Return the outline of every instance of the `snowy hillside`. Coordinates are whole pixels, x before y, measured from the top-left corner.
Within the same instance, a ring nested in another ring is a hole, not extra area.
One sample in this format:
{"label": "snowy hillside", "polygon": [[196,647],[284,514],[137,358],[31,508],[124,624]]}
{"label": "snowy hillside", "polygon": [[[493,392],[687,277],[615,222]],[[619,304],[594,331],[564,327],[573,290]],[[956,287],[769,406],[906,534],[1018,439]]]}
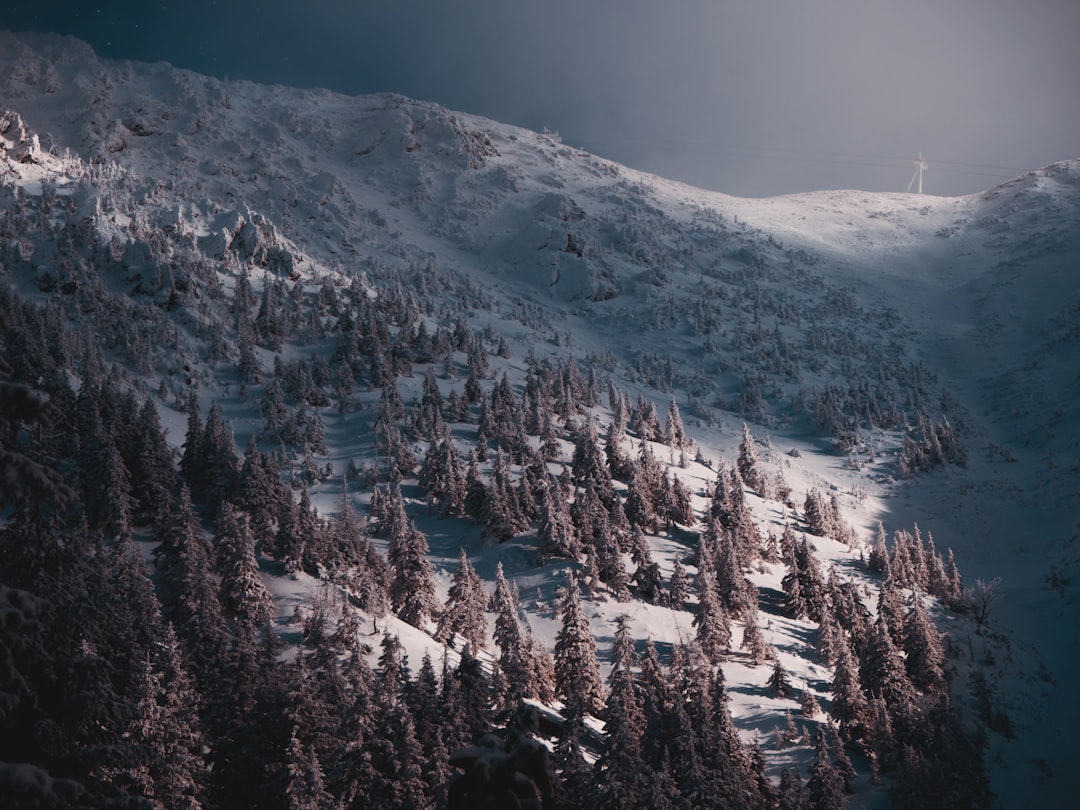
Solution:
{"label": "snowy hillside", "polygon": [[[803,780],[815,806],[830,806],[822,785],[847,781],[851,807],[923,806],[948,777],[956,807],[985,805],[972,755],[983,732],[994,807],[1064,804],[1078,718],[1069,675],[1075,662],[1080,488],[1080,159],[1047,166],[982,194],[958,198],[837,191],[750,200],[706,192],[621,167],[540,134],[392,95],[358,98],[207,78],[167,66],[106,62],[77,40],[0,33],[0,386],[11,404],[0,415],[5,624],[0,649],[22,650],[0,685],[0,722],[40,731],[49,703],[39,686],[65,669],[20,627],[53,627],[43,616],[82,609],[78,596],[55,598],[69,569],[24,552],[28,537],[52,537],[56,556],[103,553],[142,550],[123,586],[163,611],[143,634],[168,636],[180,652],[145,654],[131,681],[171,712],[149,685],[193,680],[197,696],[186,711],[192,763],[184,787],[152,766],[110,769],[71,753],[115,743],[74,725],[55,738],[0,747],[6,785],[66,797],[155,796],[167,806],[234,806],[236,783],[272,774],[264,790],[325,795],[321,805],[438,806],[448,775],[433,765],[528,698],[564,729],[541,735],[553,749],[570,807],[576,790],[616,807],[622,790],[653,806],[798,805]],[[453,732],[422,723],[424,656],[460,684],[484,683],[492,711],[463,711]],[[263,657],[250,702],[212,701],[206,685]],[[281,744],[272,764],[235,766],[257,748],[230,711]],[[340,699],[328,707],[267,675],[274,662]],[[221,662],[206,650],[209,603],[221,621]],[[203,591],[193,586],[187,537],[200,537]],[[411,784],[401,759],[411,734],[422,748]],[[708,692],[708,720],[685,716],[704,682]],[[95,632],[54,642],[86,656]],[[738,737],[717,742],[726,699]],[[587,670],[596,654],[600,690],[567,674]],[[395,670],[395,636],[417,676]],[[851,668],[865,683],[846,693],[843,674]],[[688,737],[657,742],[681,721]],[[648,680],[662,667],[671,695]],[[368,688],[383,707],[358,709]],[[264,625],[288,643],[272,650]],[[479,604],[466,572],[483,582]],[[943,636],[922,629],[931,614]]]}

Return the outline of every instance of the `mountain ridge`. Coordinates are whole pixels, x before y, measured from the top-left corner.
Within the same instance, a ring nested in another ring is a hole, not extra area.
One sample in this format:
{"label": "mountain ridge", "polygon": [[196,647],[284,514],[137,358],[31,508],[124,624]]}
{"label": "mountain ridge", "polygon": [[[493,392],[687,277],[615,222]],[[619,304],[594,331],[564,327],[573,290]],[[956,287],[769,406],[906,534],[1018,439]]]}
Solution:
{"label": "mountain ridge", "polygon": [[[635,391],[678,397],[707,456],[732,454],[736,423],[743,418],[785,443],[829,449],[802,474],[844,494],[847,513],[867,537],[881,514],[898,526],[943,524],[965,562],[988,579],[998,575],[1007,532],[1022,532],[1030,548],[1016,589],[1005,574],[1006,601],[1037,601],[1037,610],[1006,615],[1027,632],[1075,600],[1075,556],[1069,547],[1078,432],[1066,415],[1077,381],[1067,376],[1078,297],[1068,300],[1068,262],[1080,254],[1077,228],[1079,160],[1054,164],[983,193],[959,198],[835,191],[744,201],[637,173],[561,144],[553,133],[533,133],[391,95],[359,98],[206,79],[172,68],[100,61],[66,40],[0,34],[0,74],[8,75],[0,103],[13,111],[2,183],[6,205],[51,206],[49,217],[89,221],[84,250],[94,241],[111,250],[109,286],[165,314],[188,308],[190,330],[224,308],[213,303],[215,283],[233,291],[243,268],[293,282],[358,280],[374,291],[397,274],[455,297],[475,326],[504,334],[516,357],[551,346],[592,362]],[[946,465],[904,484],[898,466],[905,433],[918,411],[932,423],[956,422],[968,447],[968,468]],[[63,275],[62,241],[13,238],[4,231],[6,274],[43,297],[87,277]],[[179,358],[151,357],[153,372],[193,365],[203,385],[215,386],[214,371],[195,363],[195,343]],[[1036,646],[1059,673],[1070,660],[1047,633]],[[960,545],[968,519],[994,540]],[[257,419],[234,407],[237,434],[257,431]],[[1056,572],[1067,581],[1059,599],[1040,579]],[[1030,737],[1023,743],[1043,757],[1067,758]],[[973,364],[980,347],[1001,352],[994,365]],[[970,315],[956,323],[953,297],[963,292]],[[909,291],[915,281],[942,297],[927,302]],[[1045,540],[1024,525],[1041,516]],[[991,492],[958,509],[965,492]],[[1023,314],[1009,308],[1023,294],[1030,304]],[[260,346],[264,369],[274,354]],[[185,387],[170,383],[169,400]]]}

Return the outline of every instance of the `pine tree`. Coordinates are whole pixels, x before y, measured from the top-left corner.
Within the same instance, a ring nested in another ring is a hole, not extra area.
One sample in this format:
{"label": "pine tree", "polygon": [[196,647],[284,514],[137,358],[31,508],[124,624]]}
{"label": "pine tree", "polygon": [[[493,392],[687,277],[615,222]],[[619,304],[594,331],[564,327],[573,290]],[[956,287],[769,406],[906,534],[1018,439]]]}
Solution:
{"label": "pine tree", "polygon": [[808,810],[809,805],[804,783],[797,770],[785,766],[780,773],[777,810]]}
{"label": "pine tree", "polygon": [[286,771],[285,794],[288,810],[320,810],[332,806],[334,799],[326,788],[323,770],[318,757],[312,746],[303,744],[297,737],[295,729],[289,741],[286,757]]}
{"label": "pine tree", "polygon": [[827,744],[833,754],[834,762],[834,768],[841,779],[843,783],[844,792],[850,794],[852,790],[852,784],[857,777],[857,773],[845,750],[836,725],[831,722],[827,722],[824,730],[827,736]]}
{"label": "pine tree", "polygon": [[296,509],[296,534],[298,547],[300,551],[300,564],[302,569],[313,576],[319,576],[326,562],[325,528],[316,508],[312,505],[309,492],[306,486],[301,489]]}
{"label": "pine tree", "polygon": [[520,508],[516,492],[511,485],[509,467],[506,457],[501,450],[496,453],[492,469],[491,484],[487,491],[486,499],[483,508],[484,535],[501,542],[509,539],[528,527]]}
{"label": "pine tree", "polygon": [[607,741],[606,748],[597,765],[595,796],[600,807],[614,810],[639,806],[647,789],[646,777],[647,767],[642,756],[640,741],[645,729],[645,719],[632,668],[634,661],[633,645],[626,616],[622,615],[616,618],[615,640],[612,651],[612,670],[609,679],[609,690],[603,716]]}
{"label": "pine tree", "polygon": [[804,501],[804,518],[807,525],[807,529],[811,534],[822,537],[831,537],[833,533],[833,528],[829,519],[827,507],[819,491],[815,489],[810,489],[807,494]]}
{"label": "pine tree", "polygon": [[189,660],[194,663],[194,674],[200,683],[205,683],[215,656],[219,654],[224,632],[220,603],[211,569],[209,551],[202,535],[186,487],[183,487],[178,501],[168,507],[155,523],[155,537],[160,541],[154,552],[161,588],[163,612],[173,624]]}
{"label": "pine tree", "polygon": [[616,415],[609,425],[605,442],[604,454],[608,469],[612,478],[621,481],[627,481],[630,474],[632,461],[622,447],[622,442],[625,437],[625,421]]}
{"label": "pine tree", "polygon": [[776,697],[783,698],[790,696],[793,690],[787,672],[778,658],[774,664],[772,672],[767,682],[767,686]]}
{"label": "pine tree", "polygon": [[688,581],[685,570],[680,559],[677,555],[674,561],[672,574],[669,581],[667,599],[668,602],[673,609],[682,610],[684,607],[689,594],[689,588]]}
{"label": "pine tree", "polygon": [[188,480],[194,494],[198,494],[210,514],[215,513],[224,500],[234,493],[239,472],[238,453],[232,431],[227,426],[219,405],[215,402],[209,411],[202,435],[201,449],[202,457],[201,463],[202,467],[200,479],[193,483]]}
{"label": "pine tree", "polygon": [[819,730],[815,746],[815,756],[810,768],[810,777],[807,784],[808,807],[812,810],[843,810],[845,803],[842,779],[834,768],[824,732]]}
{"label": "pine tree", "polygon": [[600,448],[592,419],[586,419],[577,434],[576,441],[571,463],[571,472],[574,483],[583,488],[591,486],[596,497],[606,511],[614,501],[614,491],[609,470]]}
{"label": "pine tree", "polygon": [[434,571],[428,558],[429,548],[425,535],[419,531],[405,512],[404,503],[399,491],[395,488],[388,511],[390,516],[388,530],[388,561],[392,570],[389,592],[392,608],[403,621],[421,628],[427,620],[433,617],[436,610]]}
{"label": "pine tree", "polygon": [[158,661],[147,660],[140,689],[142,697],[129,733],[143,750],[143,760],[140,767],[146,781],[143,795],[182,810],[196,810],[202,806],[205,793],[206,767],[202,758],[205,740],[198,723],[198,702],[194,687],[182,666],[179,647],[171,626],[166,623],[161,627]]}
{"label": "pine tree", "polygon": [[880,620],[884,622],[895,644],[900,642],[903,635],[904,613],[903,598],[894,581],[889,578],[882,582],[878,593],[877,614]]}
{"label": "pine tree", "polygon": [[847,739],[856,739],[862,736],[865,723],[866,703],[859,675],[859,669],[852,657],[850,649],[844,636],[840,633],[837,640],[837,655],[832,685],[832,717],[838,722],[842,736]]}
{"label": "pine tree", "polygon": [[580,601],[576,578],[571,573],[567,577],[560,604],[561,626],[556,638],[555,651],[555,672],[557,692],[564,702],[566,715],[571,718],[580,718],[587,714],[599,715],[603,707],[604,691],[594,640]]}
{"label": "pine tree", "polygon": [[821,708],[812,689],[808,685],[804,685],[802,696],[800,703],[800,710],[803,716],[811,719],[817,716],[820,712]]}
{"label": "pine tree", "polygon": [[470,458],[465,481],[465,497],[463,505],[465,515],[477,523],[482,523],[485,512],[487,499],[487,489],[484,484],[479,471],[479,457],[475,447],[470,452]]}
{"label": "pine tree", "polygon": [[627,521],[632,526],[651,533],[656,531],[658,527],[658,518],[653,501],[653,494],[647,483],[639,465],[631,461],[627,493],[623,506]]}
{"label": "pine tree", "polygon": [[750,602],[747,609],[743,611],[742,619],[744,627],[742,639],[740,643],[740,649],[746,650],[750,657],[751,666],[756,666],[769,657],[769,646],[765,639],[758,622],[758,613],[756,603]]}
{"label": "pine tree", "polygon": [[678,406],[673,396],[669,402],[664,431],[664,443],[671,447],[678,449],[686,447],[689,443]]}
{"label": "pine tree", "polygon": [[661,593],[662,579],[659,566],[653,559],[649,545],[639,527],[635,527],[629,538],[631,560],[637,567],[632,576],[641,597],[650,602],[656,601]]}
{"label": "pine tree", "polygon": [[447,602],[440,617],[435,639],[444,642],[451,641],[454,634],[459,634],[475,651],[483,648],[486,642],[487,622],[484,612],[487,600],[483,587],[482,582],[468,559],[464,547],[459,552],[459,560],[449,592]]}
{"label": "pine tree", "polygon": [[883,698],[888,708],[894,730],[904,741],[913,733],[920,716],[917,695],[905,669],[903,657],[895,646],[883,620],[879,618],[875,623],[863,648],[860,664],[860,681],[867,694]]}
{"label": "pine tree", "polygon": [[192,390],[185,403],[185,409],[187,413],[187,429],[184,441],[182,445],[183,449],[179,464],[181,476],[190,490],[195,490],[203,479],[205,463],[204,432],[197,394]]}
{"label": "pine tree", "polygon": [[454,742],[448,741],[448,747],[453,750],[461,745],[474,743],[490,730],[491,685],[478,659],[466,648],[461,654],[458,664],[451,677],[443,680],[444,694],[443,701],[446,719],[445,728],[458,732],[459,736]]}
{"label": "pine tree", "polygon": [[495,614],[494,639],[500,651],[498,676],[494,683],[497,705],[505,711],[516,711],[524,698],[533,697],[536,691],[532,653],[518,616],[518,601],[516,593],[506,578],[500,561],[496,568],[495,588],[488,606]]}
{"label": "pine tree", "polygon": [[148,398],[139,412],[136,428],[135,445],[133,449],[134,463],[130,471],[131,493],[134,500],[134,516],[138,522],[149,522],[159,507],[176,489],[179,480],[174,466],[174,453],[165,440],[165,433],[160,423],[157,411],[152,400]]}
{"label": "pine tree", "polygon": [[885,531],[882,523],[879,521],[874,543],[871,548],[868,560],[869,567],[888,578],[890,574],[889,567],[889,557],[887,548]]}
{"label": "pine tree", "polygon": [[416,738],[412,717],[404,707],[398,707],[391,715],[392,772],[393,800],[389,806],[403,810],[422,809],[427,807],[427,787],[423,778],[424,757],[422,749]]}
{"label": "pine tree", "polygon": [[561,788],[558,799],[560,810],[588,810],[596,800],[603,802],[602,788],[594,788],[592,783],[593,769],[585,759],[580,742],[582,732],[580,722],[573,720],[564,731],[555,749],[553,759],[561,780]]}
{"label": "pine tree", "polygon": [[464,514],[467,488],[465,472],[452,439],[448,436],[437,443],[433,443],[426,455],[419,474],[419,482],[428,494],[429,502],[440,504],[442,516],[450,515],[457,516]]}
{"label": "pine tree", "polygon": [[553,558],[561,558],[576,560],[580,553],[577,528],[574,524],[567,506],[558,487],[548,486],[547,481],[542,481],[538,488],[537,506],[538,536],[540,543],[538,551],[538,560],[542,564]]}
{"label": "pine tree", "polygon": [[752,490],[764,496],[766,488],[766,480],[760,468],[760,460],[757,454],[753,438],[746,423],[742,424],[742,439],[740,444],[738,457],[736,465],[743,482]]}
{"label": "pine tree", "polygon": [[717,596],[712,575],[707,572],[701,572],[698,577],[698,589],[699,601],[693,624],[697,630],[696,641],[710,661],[717,662],[721,653],[729,648],[731,639],[730,619]]}
{"label": "pine tree", "polygon": [[238,515],[229,503],[224,503],[219,513],[214,540],[216,566],[221,578],[219,597],[223,608],[232,615],[240,632],[253,639],[256,629],[271,621],[273,608],[272,599],[262,581],[255,552],[255,544],[246,515]]}
{"label": "pine tree", "polygon": [[741,739],[732,717],[723,669],[717,666],[711,675],[707,699],[708,711],[704,734],[706,759],[712,770],[718,793],[728,806],[763,807],[768,805],[767,797],[760,788],[762,773]]}
{"label": "pine tree", "polygon": [[913,684],[927,693],[937,693],[944,688],[945,655],[941,635],[933,623],[920,594],[915,593],[903,627],[903,648],[906,655],[905,662],[906,670]]}

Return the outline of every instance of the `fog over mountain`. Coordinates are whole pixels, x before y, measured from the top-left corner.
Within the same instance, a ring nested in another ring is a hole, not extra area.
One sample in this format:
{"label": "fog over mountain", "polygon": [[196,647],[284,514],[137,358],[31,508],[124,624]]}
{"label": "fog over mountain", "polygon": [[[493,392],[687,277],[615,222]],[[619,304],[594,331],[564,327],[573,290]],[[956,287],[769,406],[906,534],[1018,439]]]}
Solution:
{"label": "fog over mountain", "polygon": [[[706,191],[622,166],[533,131],[392,94],[353,96],[207,77],[168,65],[104,60],[75,38],[0,32],[0,663],[0,784],[24,806],[178,806],[446,807],[506,787],[480,773],[515,767],[531,792],[558,783],[558,806],[788,807],[1049,806],[1066,802],[1077,715],[1070,675],[1077,656],[1080,340],[1080,159],[1035,167],[981,193],[955,197],[846,190],[747,199]],[[506,731],[523,703],[539,714],[527,748]],[[497,757],[470,747],[491,730],[504,737]],[[529,770],[532,755],[553,762],[552,775]]]}

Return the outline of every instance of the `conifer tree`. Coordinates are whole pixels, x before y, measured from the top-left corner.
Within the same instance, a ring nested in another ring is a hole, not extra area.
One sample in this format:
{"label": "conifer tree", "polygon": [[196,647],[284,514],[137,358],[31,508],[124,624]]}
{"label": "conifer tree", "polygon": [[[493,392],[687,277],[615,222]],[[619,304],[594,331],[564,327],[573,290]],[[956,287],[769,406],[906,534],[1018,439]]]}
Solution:
{"label": "conifer tree", "polygon": [[448,435],[429,448],[419,474],[419,482],[428,494],[429,503],[440,503],[442,515],[460,516],[464,513],[467,490],[465,472],[452,439]]}
{"label": "conifer tree", "polygon": [[561,558],[576,560],[580,553],[580,545],[578,541],[578,530],[574,523],[558,486],[549,486],[547,481],[541,481],[538,490],[537,506],[538,536],[539,541],[538,558],[541,564],[553,558]]}
{"label": "conifer tree", "polygon": [[493,636],[500,651],[498,676],[494,683],[497,706],[506,711],[516,711],[524,698],[535,696],[536,688],[532,652],[518,615],[518,599],[515,591],[506,579],[500,562],[497,566],[495,586],[489,605],[490,609],[496,614]]}
{"label": "conifer tree", "polygon": [[645,729],[645,719],[632,669],[634,660],[633,645],[626,616],[622,615],[616,618],[615,642],[612,650],[613,666],[609,681],[609,689],[603,717],[605,724],[606,748],[597,765],[596,796],[600,808],[637,808],[646,795],[647,783],[646,777],[647,767],[641,754],[640,741]]}
{"label": "conifer tree", "polygon": [[187,489],[183,486],[179,499],[158,518],[155,525],[155,536],[159,543],[154,552],[161,585],[163,613],[171,621],[189,660],[195,663],[194,674],[204,684],[214,658],[219,652],[223,639],[221,607],[211,569],[209,551],[201,533]]}
{"label": "conifer tree", "polygon": [[140,768],[145,784],[143,795],[182,810],[196,810],[204,805],[207,772],[203,756],[205,738],[198,722],[198,702],[194,687],[182,666],[180,650],[171,625],[166,622],[161,628],[158,661],[146,660],[142,683],[138,685],[142,696],[129,733],[142,749]]}
{"label": "conifer tree", "polygon": [[664,443],[673,448],[680,449],[686,447],[689,443],[678,406],[673,396],[669,402],[664,430]]}
{"label": "conifer tree", "polygon": [[878,595],[877,612],[879,619],[884,622],[895,644],[900,643],[903,636],[904,613],[903,598],[893,579],[889,578],[882,582]]}
{"label": "conifer tree", "polygon": [[756,666],[769,657],[769,646],[765,639],[758,622],[758,614],[756,602],[751,601],[741,615],[744,627],[742,639],[740,643],[740,649],[746,650],[750,657],[750,664]]}
{"label": "conifer tree", "polygon": [[668,602],[672,608],[680,610],[684,607],[689,594],[689,590],[688,579],[684,568],[680,559],[677,555],[674,561],[672,574],[669,581],[667,598]]}
{"label": "conifer tree", "polygon": [[814,488],[807,492],[804,502],[804,517],[809,532],[814,535],[824,537],[830,537],[833,533],[833,528],[830,521],[826,504],[823,500],[820,492]]}
{"label": "conifer tree", "polygon": [[234,619],[239,629],[245,636],[253,638],[256,630],[272,619],[272,600],[262,581],[255,552],[255,544],[246,515],[238,515],[230,504],[224,503],[219,513],[214,540],[216,566],[221,578],[219,596],[222,606]]}
{"label": "conifer tree", "polygon": [[833,755],[834,763],[834,768],[842,780],[844,793],[852,793],[852,784],[858,774],[845,750],[836,725],[831,722],[827,722],[824,730],[827,736],[827,744]]}
{"label": "conifer tree", "polygon": [[765,478],[760,468],[760,460],[757,454],[753,438],[745,421],[742,426],[742,439],[740,444],[738,457],[736,465],[743,482],[752,490],[760,494],[765,495]]}
{"label": "conifer tree", "polygon": [[305,571],[313,576],[319,576],[327,561],[326,538],[325,528],[316,508],[312,505],[309,492],[306,486],[301,489],[296,509],[296,532],[298,547],[300,551],[300,564]]}
{"label": "conifer tree", "polygon": [[406,515],[400,491],[395,488],[388,510],[390,516],[388,530],[388,561],[392,571],[389,593],[392,608],[403,621],[421,628],[428,619],[432,618],[436,610],[434,575],[434,570],[428,558],[429,549],[426,537]]}
{"label": "conifer tree", "polygon": [[440,616],[435,638],[444,642],[450,641],[455,633],[460,635],[475,651],[483,648],[486,642],[487,622],[484,612],[487,601],[482,582],[468,559],[464,548],[460,548],[459,560],[448,595],[447,602]]}
{"label": "conifer tree", "polygon": [[578,431],[571,463],[571,472],[574,483],[581,487],[591,486],[597,498],[606,511],[613,503],[614,495],[610,472],[600,449],[592,419],[585,419],[583,425]]}
{"label": "conifer tree", "polygon": [[921,596],[916,592],[904,623],[902,638],[906,670],[913,684],[927,693],[937,693],[944,688],[945,655],[940,633],[934,625]]}
{"label": "conifer tree", "polygon": [[792,687],[787,672],[778,658],[774,663],[772,672],[766,684],[774,695],[781,698],[787,698],[792,692]]}
{"label": "conifer tree", "polygon": [[165,440],[165,433],[160,423],[157,411],[152,399],[148,398],[140,409],[137,421],[134,451],[134,462],[130,471],[131,494],[134,500],[134,517],[140,522],[149,522],[159,507],[177,489],[178,477],[174,465],[174,453]]}
{"label": "conifer tree", "polygon": [[511,485],[509,465],[505,456],[501,450],[496,453],[492,470],[491,483],[487,490],[487,494],[483,509],[484,535],[502,543],[527,528],[519,503],[517,494]]}
{"label": "conifer tree", "polygon": [[594,640],[580,601],[576,576],[568,574],[560,603],[561,627],[556,637],[555,652],[555,670],[556,688],[564,703],[567,716],[571,718],[580,718],[587,714],[599,715],[603,707],[604,691]]}
{"label": "conifer tree", "polygon": [[810,777],[806,785],[808,806],[812,810],[843,810],[845,803],[842,779],[834,767],[824,732],[819,730],[815,746],[815,756],[810,768]]}
{"label": "conifer tree", "polygon": [[238,453],[232,431],[226,424],[219,405],[215,402],[209,411],[202,435],[201,449],[202,457],[202,468],[200,478],[194,483],[188,480],[194,494],[198,493],[210,514],[214,514],[225,499],[231,497],[235,489],[239,470]]}
{"label": "conifer tree", "polygon": [[889,556],[886,544],[886,538],[883,524],[879,521],[875,539],[870,551],[868,561],[869,567],[873,570],[887,577],[890,575],[889,566]]}
{"label": "conifer tree", "polygon": [[549,410],[545,407],[541,412],[541,425],[539,433],[540,445],[540,452],[545,461],[556,461],[562,454],[562,444]]}
{"label": "conifer tree", "polygon": [[717,662],[721,653],[729,648],[731,639],[730,619],[717,596],[712,575],[706,571],[699,574],[697,582],[699,601],[693,624],[697,631],[696,640],[701,649],[711,662]]}
{"label": "conifer tree", "polygon": [[629,586],[630,580],[625,568],[622,555],[618,546],[611,534],[608,524],[605,522],[600,524],[600,530],[591,551],[595,556],[600,579],[609,587],[616,600],[620,602],[628,602],[631,597]]}
{"label": "conifer tree", "polygon": [[652,602],[657,600],[661,593],[662,578],[659,566],[653,559],[649,545],[639,527],[635,527],[629,536],[631,560],[637,566],[631,578],[636,585],[639,593],[646,600]]}
{"label": "conifer tree", "polygon": [[391,715],[392,773],[388,774],[393,787],[393,801],[389,806],[403,810],[414,808],[424,808],[427,804],[426,795],[428,791],[423,778],[423,766],[425,761],[422,749],[416,737],[414,724],[410,714],[404,707],[398,706]]}
{"label": "conifer tree", "polygon": [[627,481],[630,473],[631,465],[631,459],[622,447],[622,443],[625,437],[625,421],[616,414],[609,425],[605,442],[604,453],[607,466],[612,478],[616,480]]}
{"label": "conifer tree", "polygon": [[332,805],[334,798],[327,790],[323,771],[317,754],[312,746],[303,744],[298,738],[295,730],[290,738],[286,755],[286,771],[285,794],[288,810],[321,810]]}
{"label": "conifer tree", "polygon": [[851,654],[848,644],[841,632],[837,638],[837,654],[832,686],[832,717],[838,722],[841,735],[846,739],[856,739],[861,737],[865,726],[866,704],[859,675],[859,669]]}
{"label": "conifer tree", "polygon": [[460,732],[460,738],[447,746],[453,751],[458,745],[474,743],[490,730],[491,685],[478,659],[467,648],[462,651],[458,664],[451,678],[444,679],[444,703],[446,714],[446,728]]}
{"label": "conifer tree", "polygon": [[651,533],[656,531],[658,524],[657,514],[653,501],[653,494],[647,483],[639,465],[631,461],[627,493],[623,506],[627,522],[632,526]]}
{"label": "conifer tree", "polygon": [[811,719],[817,716],[820,712],[821,708],[812,689],[808,685],[804,685],[800,705],[800,710],[803,716]]}
{"label": "conifer tree", "polygon": [[579,741],[582,733],[580,722],[572,720],[560,738],[555,748],[553,760],[560,778],[561,788],[558,796],[559,810],[588,810],[595,801],[604,802],[602,788],[593,788],[593,769],[585,758]]}
{"label": "conifer tree", "polygon": [[778,799],[777,810],[808,810],[809,805],[804,783],[797,770],[790,767],[784,767],[781,772],[778,790]]}
{"label": "conifer tree", "polygon": [[197,487],[202,479],[205,468],[204,432],[197,393],[193,390],[188,396],[185,402],[185,408],[187,415],[187,429],[182,447],[183,451],[179,462],[180,472],[189,490]]}
{"label": "conifer tree", "polygon": [[782,581],[782,587],[788,598],[788,603],[797,618],[808,617],[819,622],[827,606],[823,583],[817,561],[809,549],[806,539],[804,538],[796,542],[791,555],[787,560],[789,569]]}
{"label": "conifer tree", "polygon": [[470,459],[466,474],[465,493],[465,499],[463,504],[464,514],[477,523],[483,522],[487,498],[487,489],[481,477],[479,470],[479,457],[475,447],[470,452]]}
{"label": "conifer tree", "polygon": [[906,672],[903,658],[893,642],[884,621],[880,618],[875,623],[863,649],[860,664],[860,681],[867,694],[883,698],[888,709],[894,730],[904,741],[913,732],[920,715],[916,692]]}

